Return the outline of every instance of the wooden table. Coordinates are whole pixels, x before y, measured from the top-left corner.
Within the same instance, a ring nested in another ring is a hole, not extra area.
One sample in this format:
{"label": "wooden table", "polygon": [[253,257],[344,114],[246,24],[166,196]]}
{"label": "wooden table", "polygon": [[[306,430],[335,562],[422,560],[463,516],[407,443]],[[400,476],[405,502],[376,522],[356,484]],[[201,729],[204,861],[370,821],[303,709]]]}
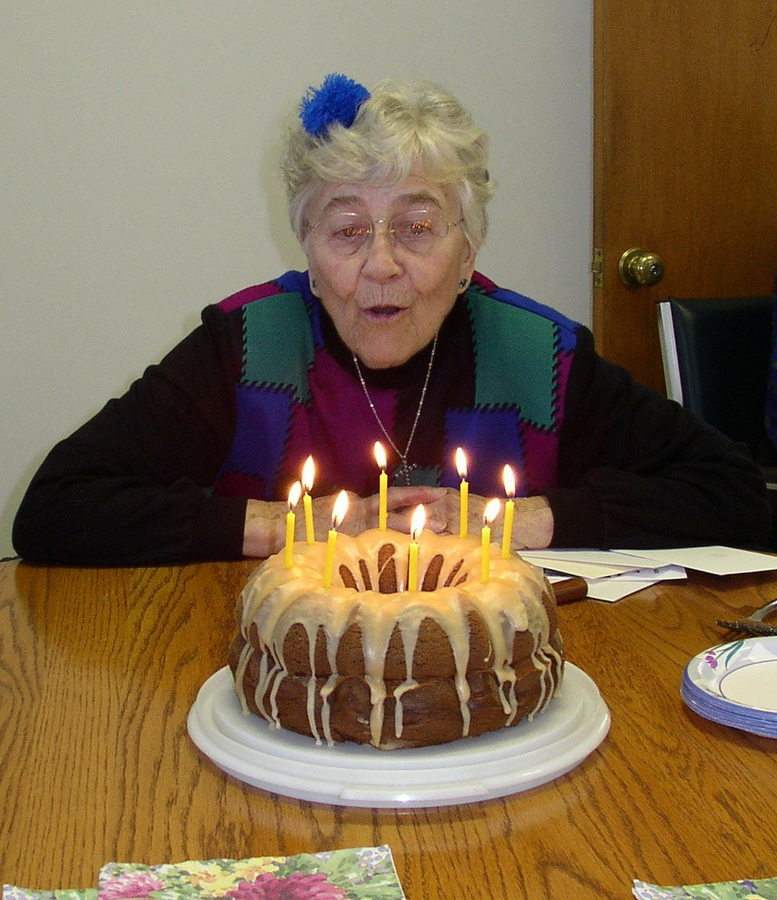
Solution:
{"label": "wooden table", "polygon": [[439,898],[626,898],[633,878],[670,884],[777,875],[777,742],[702,720],[684,706],[679,693],[681,674],[690,657],[723,639],[715,617],[736,618],[777,595],[777,574],[717,577],[694,575],[687,581],[654,586],[612,605],[591,601],[561,607],[560,616],[569,658],[595,680],[612,712],[611,732],[599,749],[572,772],[548,784],[511,797],[476,804],[417,810],[377,810],[324,806],[264,793],[229,778],[198,752],[186,733],[186,716],[202,682],[223,664],[233,628],[234,601],[253,564],[247,562],[136,569],[49,568],[6,562],[0,566],[0,871],[3,881],[33,887],[84,887],[94,885],[99,867],[107,861],[172,862],[190,858],[241,857],[389,844],[405,891],[412,900]]}

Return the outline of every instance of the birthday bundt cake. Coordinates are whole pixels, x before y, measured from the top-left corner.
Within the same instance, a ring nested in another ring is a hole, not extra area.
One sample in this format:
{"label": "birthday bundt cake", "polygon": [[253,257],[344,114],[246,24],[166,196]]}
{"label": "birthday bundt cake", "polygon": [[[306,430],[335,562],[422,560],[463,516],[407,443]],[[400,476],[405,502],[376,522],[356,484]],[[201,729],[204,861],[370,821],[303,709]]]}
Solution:
{"label": "birthday bundt cake", "polygon": [[331,588],[322,587],[326,544],[294,544],[293,566],[285,568],[282,553],[267,559],[252,575],[238,601],[239,631],[231,647],[229,661],[243,710],[265,718],[272,726],[310,735],[317,742],[356,741],[386,750],[437,744],[510,726],[542,712],[557,691],[563,672],[563,648],[557,625],[555,597],[541,571],[514,555],[502,560],[497,547],[492,547],[489,578],[482,582],[480,540],[424,533],[420,548],[417,591],[406,590],[409,538],[398,532],[374,529],[355,537],[338,535]]}

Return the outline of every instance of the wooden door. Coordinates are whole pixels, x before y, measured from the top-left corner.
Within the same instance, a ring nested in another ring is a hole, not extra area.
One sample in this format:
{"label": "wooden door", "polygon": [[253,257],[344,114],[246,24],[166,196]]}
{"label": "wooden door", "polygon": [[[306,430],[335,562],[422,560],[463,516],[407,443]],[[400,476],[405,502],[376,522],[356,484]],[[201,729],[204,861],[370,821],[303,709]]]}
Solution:
{"label": "wooden door", "polygon": [[[599,353],[627,367],[642,382],[664,392],[657,332],[656,303],[667,296],[701,297],[769,294],[777,269],[777,0],[595,0],[594,247],[601,249],[601,283],[594,286],[593,324]],[[623,251],[638,246],[658,254],[666,265],[663,280],[651,287],[626,287],[619,278],[618,261]]]}

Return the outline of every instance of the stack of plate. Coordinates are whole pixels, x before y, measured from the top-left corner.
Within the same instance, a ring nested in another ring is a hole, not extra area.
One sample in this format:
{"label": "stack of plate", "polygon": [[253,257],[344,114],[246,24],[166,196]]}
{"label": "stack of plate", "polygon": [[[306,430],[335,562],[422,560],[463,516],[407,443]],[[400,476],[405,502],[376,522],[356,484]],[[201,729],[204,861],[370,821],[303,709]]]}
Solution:
{"label": "stack of plate", "polygon": [[745,638],[712,647],[693,658],[684,671],[681,690],[684,702],[696,713],[710,720],[763,736],[777,738],[777,636]]}

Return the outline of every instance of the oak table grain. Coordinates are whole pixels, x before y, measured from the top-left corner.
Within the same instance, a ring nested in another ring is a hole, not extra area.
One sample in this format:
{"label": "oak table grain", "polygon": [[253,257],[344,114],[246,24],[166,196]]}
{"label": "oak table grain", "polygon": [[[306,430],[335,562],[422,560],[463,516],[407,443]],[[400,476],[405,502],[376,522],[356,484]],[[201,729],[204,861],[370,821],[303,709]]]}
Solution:
{"label": "oak table grain", "polygon": [[417,810],[375,810],[317,805],[263,792],[231,779],[199,753],[186,734],[186,716],[201,684],[223,664],[234,627],[234,601],[254,563],[248,561],[134,569],[39,567],[20,562],[0,563],[0,878],[5,882],[40,888],[91,886],[105,861],[172,862],[193,858],[243,857],[389,844],[405,891],[412,900],[443,898],[626,898],[633,878],[671,884],[777,875],[777,741],[750,735],[699,718],[682,704],[679,691],[683,668],[693,655],[723,639],[715,618],[736,619],[777,595],[777,573],[720,578],[695,574],[686,581],[653,586],[614,605],[587,601],[559,608],[568,657],[594,679],[612,713],[612,727],[603,744],[576,769],[548,784],[514,796],[482,803]]}

